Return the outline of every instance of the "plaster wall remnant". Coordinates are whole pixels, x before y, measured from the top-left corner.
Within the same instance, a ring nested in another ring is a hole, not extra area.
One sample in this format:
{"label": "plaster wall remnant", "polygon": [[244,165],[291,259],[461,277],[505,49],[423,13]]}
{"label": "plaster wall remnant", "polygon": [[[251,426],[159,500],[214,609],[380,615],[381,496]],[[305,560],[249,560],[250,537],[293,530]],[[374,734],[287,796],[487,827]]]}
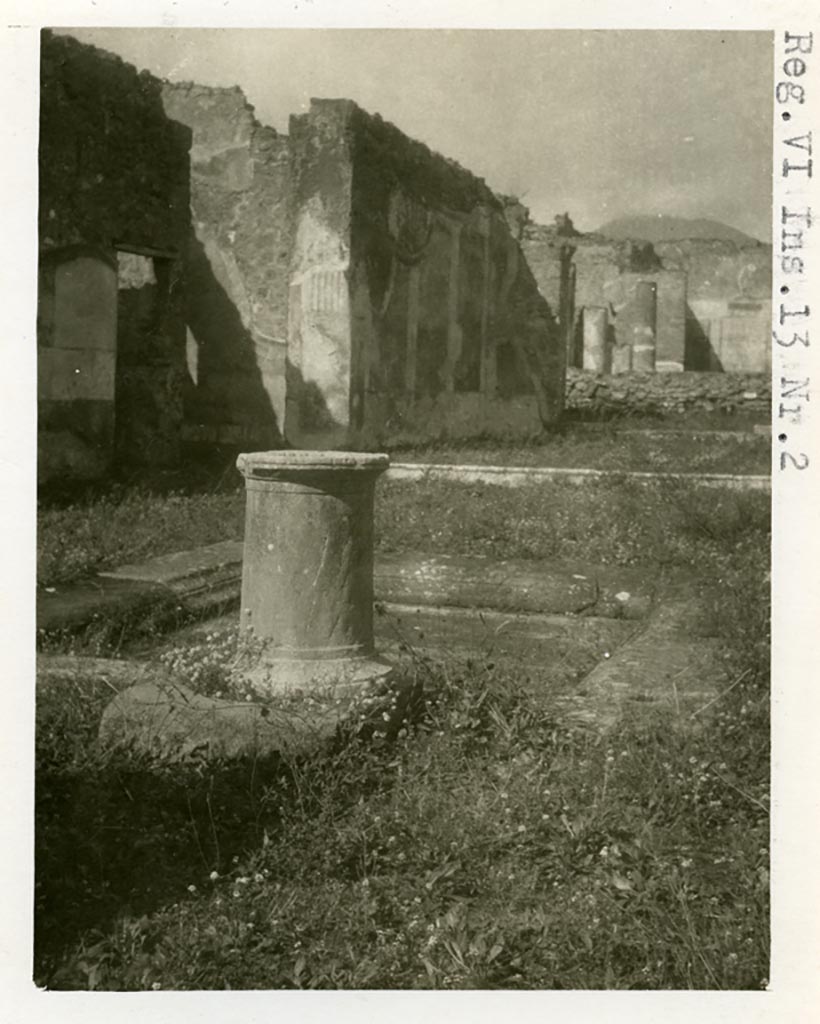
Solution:
{"label": "plaster wall remnant", "polygon": [[291,244],[289,147],[287,138],[259,123],[240,88],[212,88],[190,83],[164,83],[161,91],[166,116],[188,127],[191,133],[191,221],[186,244],[186,275],[183,287],[189,361],[196,365],[196,380],[189,392],[185,421],[185,437],[193,442],[254,447],[279,446],[285,409],[285,368],[288,322],[287,269]]}
{"label": "plaster wall remnant", "polygon": [[374,444],[390,439],[516,430],[530,432],[540,419],[549,423],[559,415],[563,404],[564,359],[556,317],[540,293],[507,221],[503,205],[483,181],[347,100],[313,100],[309,113],[291,119],[290,135],[296,227],[291,263],[289,356],[286,435],[294,444],[311,447]]}
{"label": "plaster wall remnant", "polygon": [[576,271],[574,261],[576,232],[567,214],[556,218],[556,225],[551,227],[535,224],[527,218],[521,229],[521,248],[541,293],[557,317],[567,365],[572,366],[580,357],[580,353],[576,356],[575,322],[576,296]]}
{"label": "plaster wall remnant", "polygon": [[[760,243],[739,244],[721,239],[695,239],[658,243],[617,241],[595,234],[574,234],[569,240],[574,248],[570,270],[574,277],[575,328],[567,343],[569,366],[583,366],[583,308],[605,306],[609,311],[610,342],[614,372],[629,372],[634,362],[629,348],[638,322],[637,287],[640,281],[654,281],[657,295],[655,369],[659,372],[680,371],[684,369],[739,372],[767,372],[770,365],[771,246]],[[522,245],[545,298],[555,294],[554,248],[560,243],[562,228],[527,224],[522,229]]]}
{"label": "plaster wall remnant", "polygon": [[735,372],[769,372],[771,364],[771,306],[772,250],[770,245],[759,243],[743,245],[723,239],[688,239],[675,242],[656,243],[655,248],[665,266],[685,274],[687,281],[686,334],[686,366],[690,369]]}
{"label": "plaster wall remnant", "polygon": [[[681,271],[668,269],[661,265],[651,245],[615,242],[593,235],[586,235],[575,239],[574,263],[576,276],[575,304],[578,311],[588,306],[603,306],[608,308],[613,372],[627,372],[637,368],[633,345],[635,339],[646,327],[641,296],[643,282],[654,284],[656,294],[654,335],[655,341],[655,368],[659,371],[679,371],[684,370],[686,309],[686,274]],[[580,323],[576,328],[576,337],[581,333]],[[576,358],[572,365],[580,366],[580,360]]]}

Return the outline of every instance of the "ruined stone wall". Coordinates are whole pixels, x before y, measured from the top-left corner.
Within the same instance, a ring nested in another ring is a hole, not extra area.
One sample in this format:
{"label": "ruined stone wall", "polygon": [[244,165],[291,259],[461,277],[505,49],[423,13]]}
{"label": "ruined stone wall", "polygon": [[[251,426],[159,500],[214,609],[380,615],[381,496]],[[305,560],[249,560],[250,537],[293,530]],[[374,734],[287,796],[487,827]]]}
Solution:
{"label": "ruined stone wall", "polygon": [[298,445],[313,446],[489,432],[529,432],[559,415],[563,405],[564,357],[556,320],[538,289],[518,243],[509,230],[500,202],[481,180],[348,101],[312,101],[310,114],[292,119],[290,132],[297,211],[291,272],[287,437]]}
{"label": "ruined stone wall", "polygon": [[188,363],[193,381],[186,408],[185,438],[194,441],[261,448],[279,446],[285,405],[285,365],[287,342],[287,286],[290,245],[290,175],[288,139],[259,123],[240,89],[211,88],[190,83],[164,84],[162,95],[166,115],[191,129],[191,226],[187,239],[184,292]]}
{"label": "ruined stone wall", "polygon": [[[188,130],[167,117],[161,104],[161,82],[108,53],[46,31],[42,35],[39,171],[39,244],[38,345],[39,473],[42,480],[100,475],[113,460],[115,440],[118,454],[163,463],[177,457],[185,377],[184,340],[176,289],[189,221]],[[136,280],[131,266],[123,272],[121,255],[140,254],[151,265]],[[122,355],[118,351],[118,334],[141,338]],[[150,315],[146,314],[146,289],[153,292]]]}
{"label": "ruined stone wall", "polygon": [[555,229],[529,222],[521,226],[520,241],[522,251],[540,292],[559,321],[567,365],[573,365],[574,351],[573,347],[576,301],[576,268],[574,262],[575,243],[573,238],[566,238],[558,235]]}
{"label": "ruined stone wall", "polygon": [[720,240],[691,239],[656,244],[655,248],[665,267],[685,272],[687,279],[686,369],[739,372],[768,372],[770,367],[772,250],[770,246],[761,243],[742,246],[730,241]]}
{"label": "ruined stone wall", "polygon": [[771,404],[771,381],[767,374],[719,372],[637,373],[606,375],[571,369],[567,376],[566,407],[568,411],[601,414],[683,413],[694,410],[715,411],[745,411],[762,416],[769,416]]}
{"label": "ruined stone wall", "polygon": [[[635,322],[635,287],[641,281],[652,281],[657,285],[656,371],[687,370],[767,373],[770,366],[771,272],[771,246],[760,244],[740,246],[730,241],[695,239],[646,245],[610,240],[594,234],[572,238],[575,279],[574,300],[576,315],[574,336],[569,345],[569,366],[582,367],[583,308],[606,309],[612,365],[620,372],[629,372],[628,351]],[[556,281],[554,245],[557,239],[554,229],[534,225],[525,231],[523,246],[543,293],[548,296]]]}
{"label": "ruined stone wall", "polygon": [[[637,285],[642,281],[655,282],[657,289],[656,368],[658,372],[683,370],[684,366],[686,309],[686,275],[678,269],[648,265],[642,269],[636,269],[636,261],[625,244],[587,236],[577,241],[574,257],[575,271],[575,308],[580,311],[585,307],[607,308],[611,347],[622,351],[623,359],[615,352],[611,362],[623,371],[629,371],[628,350],[632,343],[637,311],[635,301]],[[580,368],[579,324],[576,328],[575,358],[571,364]]]}

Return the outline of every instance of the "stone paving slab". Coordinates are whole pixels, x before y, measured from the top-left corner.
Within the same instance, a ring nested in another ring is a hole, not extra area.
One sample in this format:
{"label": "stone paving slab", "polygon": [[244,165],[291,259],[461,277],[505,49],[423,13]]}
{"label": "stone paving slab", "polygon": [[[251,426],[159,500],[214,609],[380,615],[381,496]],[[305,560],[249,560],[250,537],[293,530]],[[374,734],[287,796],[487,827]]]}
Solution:
{"label": "stone paving slab", "polygon": [[[377,600],[399,604],[477,607],[538,613],[589,614],[637,619],[646,615],[654,597],[655,581],[644,571],[629,568],[574,566],[548,561],[495,560],[485,556],[436,556],[414,553],[376,554],[373,586]],[[79,584],[37,591],[37,627],[49,632],[61,629],[77,629],[97,614],[124,612],[145,602],[174,599],[180,610],[199,613],[215,612],[237,603],[241,592],[242,542],[225,542],[158,557],[140,564],[126,565]]]}
{"label": "stone paving slab", "polygon": [[695,635],[692,628],[698,614],[698,596],[679,592],[668,595],[634,638],[621,646],[610,658],[602,660],[590,673],[576,692],[559,699],[565,717],[575,724],[605,731],[613,727],[630,704],[670,709],[687,719],[704,706],[728,684],[720,656],[720,644],[713,638]]}
{"label": "stone paving slab", "polygon": [[127,564],[99,575],[105,579],[120,580],[133,580],[162,585],[189,592],[199,585],[211,586],[215,577],[224,575],[226,579],[235,579],[238,571],[241,577],[243,545],[241,541],[227,541],[156,557],[141,563]]}
{"label": "stone paving slab", "polygon": [[144,605],[169,600],[169,591],[163,584],[146,580],[99,576],[63,587],[39,589],[37,593],[37,627],[48,631],[78,629],[90,623],[94,618],[109,614],[115,609],[138,609]]}
{"label": "stone paving slab", "polygon": [[375,632],[378,649],[389,659],[405,658],[409,655],[437,660],[455,657],[478,667],[499,668],[515,677],[521,685],[549,697],[577,688],[579,680],[604,658],[613,654],[640,629],[640,624],[630,620],[502,613],[454,608],[432,608],[389,605],[376,620]]}
{"label": "stone paving slab", "polygon": [[622,618],[644,618],[648,611],[655,591],[654,573],[635,568],[574,566],[555,561],[512,559],[494,559],[488,556],[431,555],[415,552],[378,554],[375,561],[374,586],[377,599],[397,604],[431,606],[435,605],[547,614],[591,614]]}
{"label": "stone paving slab", "polygon": [[[630,711],[663,710],[689,720],[727,685],[717,640],[695,634],[693,628],[699,616],[699,597],[684,586],[667,591],[647,622],[554,615],[511,614],[500,612],[385,604],[376,618],[377,648],[395,662],[409,651],[428,656],[455,656],[519,665],[529,681],[553,697],[558,716],[572,726],[606,732]],[[108,680],[114,690],[129,686],[128,696],[111,706],[147,743],[168,711],[166,698],[155,692],[157,686],[177,685],[157,662],[40,655],[37,664],[38,678],[70,679],[80,671]],[[204,735],[210,737],[215,713],[227,732],[216,736],[225,751],[244,750],[260,742],[257,720],[232,722],[240,712],[225,714],[210,701],[187,711],[177,730],[178,702],[175,697],[168,735],[191,729],[185,746],[202,744]],[[323,720],[312,723],[312,710],[292,708],[273,731],[265,723],[263,745],[284,750],[292,741],[301,746],[310,734],[330,735],[337,722],[337,708],[320,708]],[[195,642],[197,635],[233,628],[234,615],[188,628],[177,638]],[[578,671],[587,672],[578,682]]]}

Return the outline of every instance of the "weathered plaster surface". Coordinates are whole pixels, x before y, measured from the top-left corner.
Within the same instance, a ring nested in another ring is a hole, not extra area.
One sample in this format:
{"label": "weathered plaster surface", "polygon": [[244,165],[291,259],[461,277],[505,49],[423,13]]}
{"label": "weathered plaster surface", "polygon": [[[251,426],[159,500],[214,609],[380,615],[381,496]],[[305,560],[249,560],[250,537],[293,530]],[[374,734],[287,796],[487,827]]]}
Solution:
{"label": "weathered plaster surface", "polygon": [[290,246],[290,175],[288,140],[257,121],[240,88],[211,88],[190,83],[163,83],[162,98],[166,114],[191,130],[191,224],[186,241],[187,270],[184,287],[188,361],[194,378],[186,409],[186,436],[191,440],[254,447],[271,447],[280,444],[285,407],[285,361],[287,346],[287,269]]}
{"label": "weathered plaster surface", "polygon": [[[40,266],[38,297],[39,408],[39,473],[41,480],[99,476],[110,464],[115,455],[161,463],[176,460],[182,413],[180,397],[185,378],[183,341],[170,282],[177,276],[187,235],[190,132],[167,118],[161,105],[161,82],[110,54],[46,31],[42,38],[39,173],[39,230]],[[140,251],[149,264],[156,255],[167,265],[158,302],[156,281],[119,280],[118,257]],[[119,341],[123,334],[135,342],[121,358]]]}
{"label": "weathered plaster surface", "polygon": [[[496,429],[498,406],[513,401],[533,417],[528,430],[555,419],[562,409],[564,358],[555,317],[539,291],[498,199],[481,180],[348,101],[313,101],[309,114],[292,119],[290,132],[296,213],[295,243],[291,263],[290,332],[287,437],[297,444],[377,443],[398,434],[422,436]],[[520,418],[518,409],[506,422]]]}
{"label": "weathered plaster surface", "polygon": [[686,367],[690,369],[736,372],[769,372],[771,356],[771,299],[772,247],[762,244],[739,246],[730,241],[692,239],[673,243],[660,243],[655,247],[665,266],[684,272],[687,277]]}

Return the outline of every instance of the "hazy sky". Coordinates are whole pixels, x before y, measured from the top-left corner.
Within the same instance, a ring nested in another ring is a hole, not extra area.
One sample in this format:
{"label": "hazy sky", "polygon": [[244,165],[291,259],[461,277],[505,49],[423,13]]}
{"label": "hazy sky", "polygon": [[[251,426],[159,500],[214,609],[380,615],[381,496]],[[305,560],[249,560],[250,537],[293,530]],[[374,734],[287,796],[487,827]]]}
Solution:
{"label": "hazy sky", "polygon": [[568,210],[580,228],[590,231],[611,218],[633,212],[714,218],[768,241],[770,237],[772,36],[761,32],[638,31],[147,29],[87,29],[65,30],[162,77],[218,85],[241,85],[261,121],[287,133],[288,115],[306,110],[311,97],[348,97],[485,178],[494,189],[521,195],[537,221],[550,222],[556,213]]}

